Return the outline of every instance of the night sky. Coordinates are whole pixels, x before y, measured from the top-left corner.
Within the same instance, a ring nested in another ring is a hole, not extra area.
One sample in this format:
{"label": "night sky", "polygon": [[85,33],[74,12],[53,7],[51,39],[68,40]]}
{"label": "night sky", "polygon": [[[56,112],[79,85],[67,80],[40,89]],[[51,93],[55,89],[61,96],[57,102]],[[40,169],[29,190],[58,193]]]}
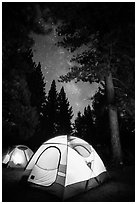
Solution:
{"label": "night sky", "polygon": [[58,92],[62,86],[64,86],[64,88],[71,106],[72,106],[74,115],[73,120],[74,120],[76,116],[78,111],[81,111],[83,114],[84,107],[88,105],[89,103],[92,107],[91,102],[92,101],[88,99],[94,94],[97,89],[97,84],[95,83],[91,84],[80,81],[81,82],[75,83],[73,79],[73,81],[67,83],[63,82],[65,83],[58,82],[59,76],[62,75],[66,74],[72,64],[70,60],[73,54],[61,47],[58,47],[56,44],[59,39],[59,37],[56,33],[56,29],[54,25],[52,25],[52,32],[49,33],[51,34],[42,35],[32,34],[35,44],[34,42],[33,50],[34,56],[34,60],[36,63],[40,62],[41,64],[43,74],[45,78],[46,86],[46,92],[47,94],[49,90],[51,85],[52,80],[55,78]]}

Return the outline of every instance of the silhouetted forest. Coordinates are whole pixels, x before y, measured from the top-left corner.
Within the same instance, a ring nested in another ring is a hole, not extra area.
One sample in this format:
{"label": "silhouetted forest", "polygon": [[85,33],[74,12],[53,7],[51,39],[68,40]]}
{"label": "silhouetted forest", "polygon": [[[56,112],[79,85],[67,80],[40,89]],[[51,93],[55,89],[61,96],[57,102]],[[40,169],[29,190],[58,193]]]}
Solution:
{"label": "silhouetted forest", "polygon": [[[45,89],[45,85],[40,63],[37,66],[33,59],[33,55],[31,50],[24,53],[18,53],[10,59],[8,59],[8,63],[10,63],[3,68],[3,146],[19,144],[26,144],[30,145],[34,148],[38,147],[40,144],[48,139],[57,135],[68,134],[72,134],[72,127],[71,120],[73,116],[72,109],[70,106],[63,87],[61,89],[59,93],[57,93],[55,80],[52,81],[51,87],[47,95]],[[11,70],[6,70],[9,66]]]}
{"label": "silhouetted forest", "polygon": [[[5,147],[17,144],[26,144],[35,150],[41,143],[54,136],[66,134],[68,135],[72,134],[82,138],[98,149],[104,150],[104,154],[111,155],[112,148],[111,144],[113,136],[112,123],[117,120],[112,121],[111,111],[117,108],[118,128],[122,151],[125,159],[129,157],[131,160],[134,156],[135,144],[135,137],[134,122],[135,118],[134,107],[134,17],[129,15],[134,11],[134,6],[129,8],[120,6],[118,10],[114,9],[112,5],[99,7],[98,13],[92,7],[92,13],[88,7],[89,4],[66,4],[62,4],[61,9],[65,8],[63,13],[58,14],[57,9],[60,4],[54,4],[54,6],[46,4],[41,4],[40,8],[44,16],[44,7],[50,7],[53,19],[63,19],[66,24],[58,28],[58,34],[66,39],[59,44],[73,51],[83,44],[91,43],[92,44],[89,50],[75,56],[72,60],[80,64],[81,69],[76,69],[79,67],[72,67],[71,72],[66,77],[62,76],[61,80],[68,81],[74,78],[87,82],[96,82],[101,83],[105,81],[107,84],[101,86],[96,94],[91,99],[91,106],[85,107],[83,114],[79,112],[73,124],[72,123],[73,111],[63,87],[61,89],[59,93],[56,89],[56,83],[53,79],[49,92],[46,91],[46,86],[40,63],[37,65],[33,60],[32,44],[34,43],[30,35],[32,31],[39,34],[43,34],[43,30],[38,23],[36,18],[37,14],[37,5],[34,3],[3,3],[2,33],[3,37],[2,42],[2,145]],[[115,99],[110,92],[110,88],[107,83],[112,73],[114,79],[113,84],[115,88]],[[125,12],[120,19],[121,10]],[[70,8],[73,15],[70,17]],[[66,20],[64,12],[68,15]],[[51,31],[47,30],[46,35]],[[111,9],[114,11],[112,16]],[[113,18],[118,15],[119,18]],[[80,15],[75,11],[79,11]],[[85,16],[84,11],[87,11]]]}

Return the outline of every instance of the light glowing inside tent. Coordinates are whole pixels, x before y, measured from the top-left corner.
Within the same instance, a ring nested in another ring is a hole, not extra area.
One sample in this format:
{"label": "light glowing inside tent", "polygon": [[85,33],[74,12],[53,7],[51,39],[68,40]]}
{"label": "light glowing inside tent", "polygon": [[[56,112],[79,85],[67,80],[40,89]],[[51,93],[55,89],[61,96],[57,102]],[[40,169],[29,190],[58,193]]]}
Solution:
{"label": "light glowing inside tent", "polygon": [[10,155],[7,153],[8,154],[4,156],[3,163],[6,163],[4,164],[8,163],[9,159],[10,159]]}
{"label": "light glowing inside tent", "polygon": [[24,163],[24,158],[22,154],[19,153],[21,152],[16,152],[16,154],[12,156],[12,161],[16,164],[20,164]]}

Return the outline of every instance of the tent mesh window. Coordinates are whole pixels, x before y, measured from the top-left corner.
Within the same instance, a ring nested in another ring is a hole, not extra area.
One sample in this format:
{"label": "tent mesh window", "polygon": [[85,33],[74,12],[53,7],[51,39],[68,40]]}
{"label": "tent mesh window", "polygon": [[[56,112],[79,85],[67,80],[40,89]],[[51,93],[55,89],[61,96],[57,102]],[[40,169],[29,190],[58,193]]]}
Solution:
{"label": "tent mesh window", "polygon": [[28,148],[24,146],[19,146],[16,148],[23,150],[27,150]]}
{"label": "tent mesh window", "polygon": [[89,150],[83,146],[79,145],[77,145],[77,147],[76,145],[74,149],[82,156],[85,157],[89,157],[91,153],[90,151],[89,153]]}
{"label": "tent mesh window", "polygon": [[41,154],[37,160],[36,165],[40,168],[46,170],[53,170],[58,169],[58,168],[60,161],[61,153],[60,155],[60,150],[56,147],[50,147],[46,149],[45,149]]}

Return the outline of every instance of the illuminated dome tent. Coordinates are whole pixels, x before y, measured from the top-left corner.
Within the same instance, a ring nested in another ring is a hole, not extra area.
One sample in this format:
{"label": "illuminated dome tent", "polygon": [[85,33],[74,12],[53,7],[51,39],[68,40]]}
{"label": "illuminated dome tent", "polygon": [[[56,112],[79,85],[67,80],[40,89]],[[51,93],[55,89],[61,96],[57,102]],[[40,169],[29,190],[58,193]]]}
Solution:
{"label": "illuminated dome tent", "polygon": [[33,156],[26,167],[23,178],[27,175],[27,181],[31,186],[41,188],[50,192],[54,194],[63,199],[66,199],[79,193],[84,192],[101,184],[108,176],[106,169],[101,159],[91,145],[85,141],[79,138],[71,136],[67,137],[66,135],[60,136],[53,138],[42,144]]}
{"label": "illuminated dome tent", "polygon": [[33,151],[29,148],[27,146],[21,145],[17,145],[19,146],[15,146],[12,150],[8,151],[7,152],[3,158],[3,159],[2,163],[7,164],[7,167],[18,168],[23,168],[25,167],[32,156],[33,155]]}

